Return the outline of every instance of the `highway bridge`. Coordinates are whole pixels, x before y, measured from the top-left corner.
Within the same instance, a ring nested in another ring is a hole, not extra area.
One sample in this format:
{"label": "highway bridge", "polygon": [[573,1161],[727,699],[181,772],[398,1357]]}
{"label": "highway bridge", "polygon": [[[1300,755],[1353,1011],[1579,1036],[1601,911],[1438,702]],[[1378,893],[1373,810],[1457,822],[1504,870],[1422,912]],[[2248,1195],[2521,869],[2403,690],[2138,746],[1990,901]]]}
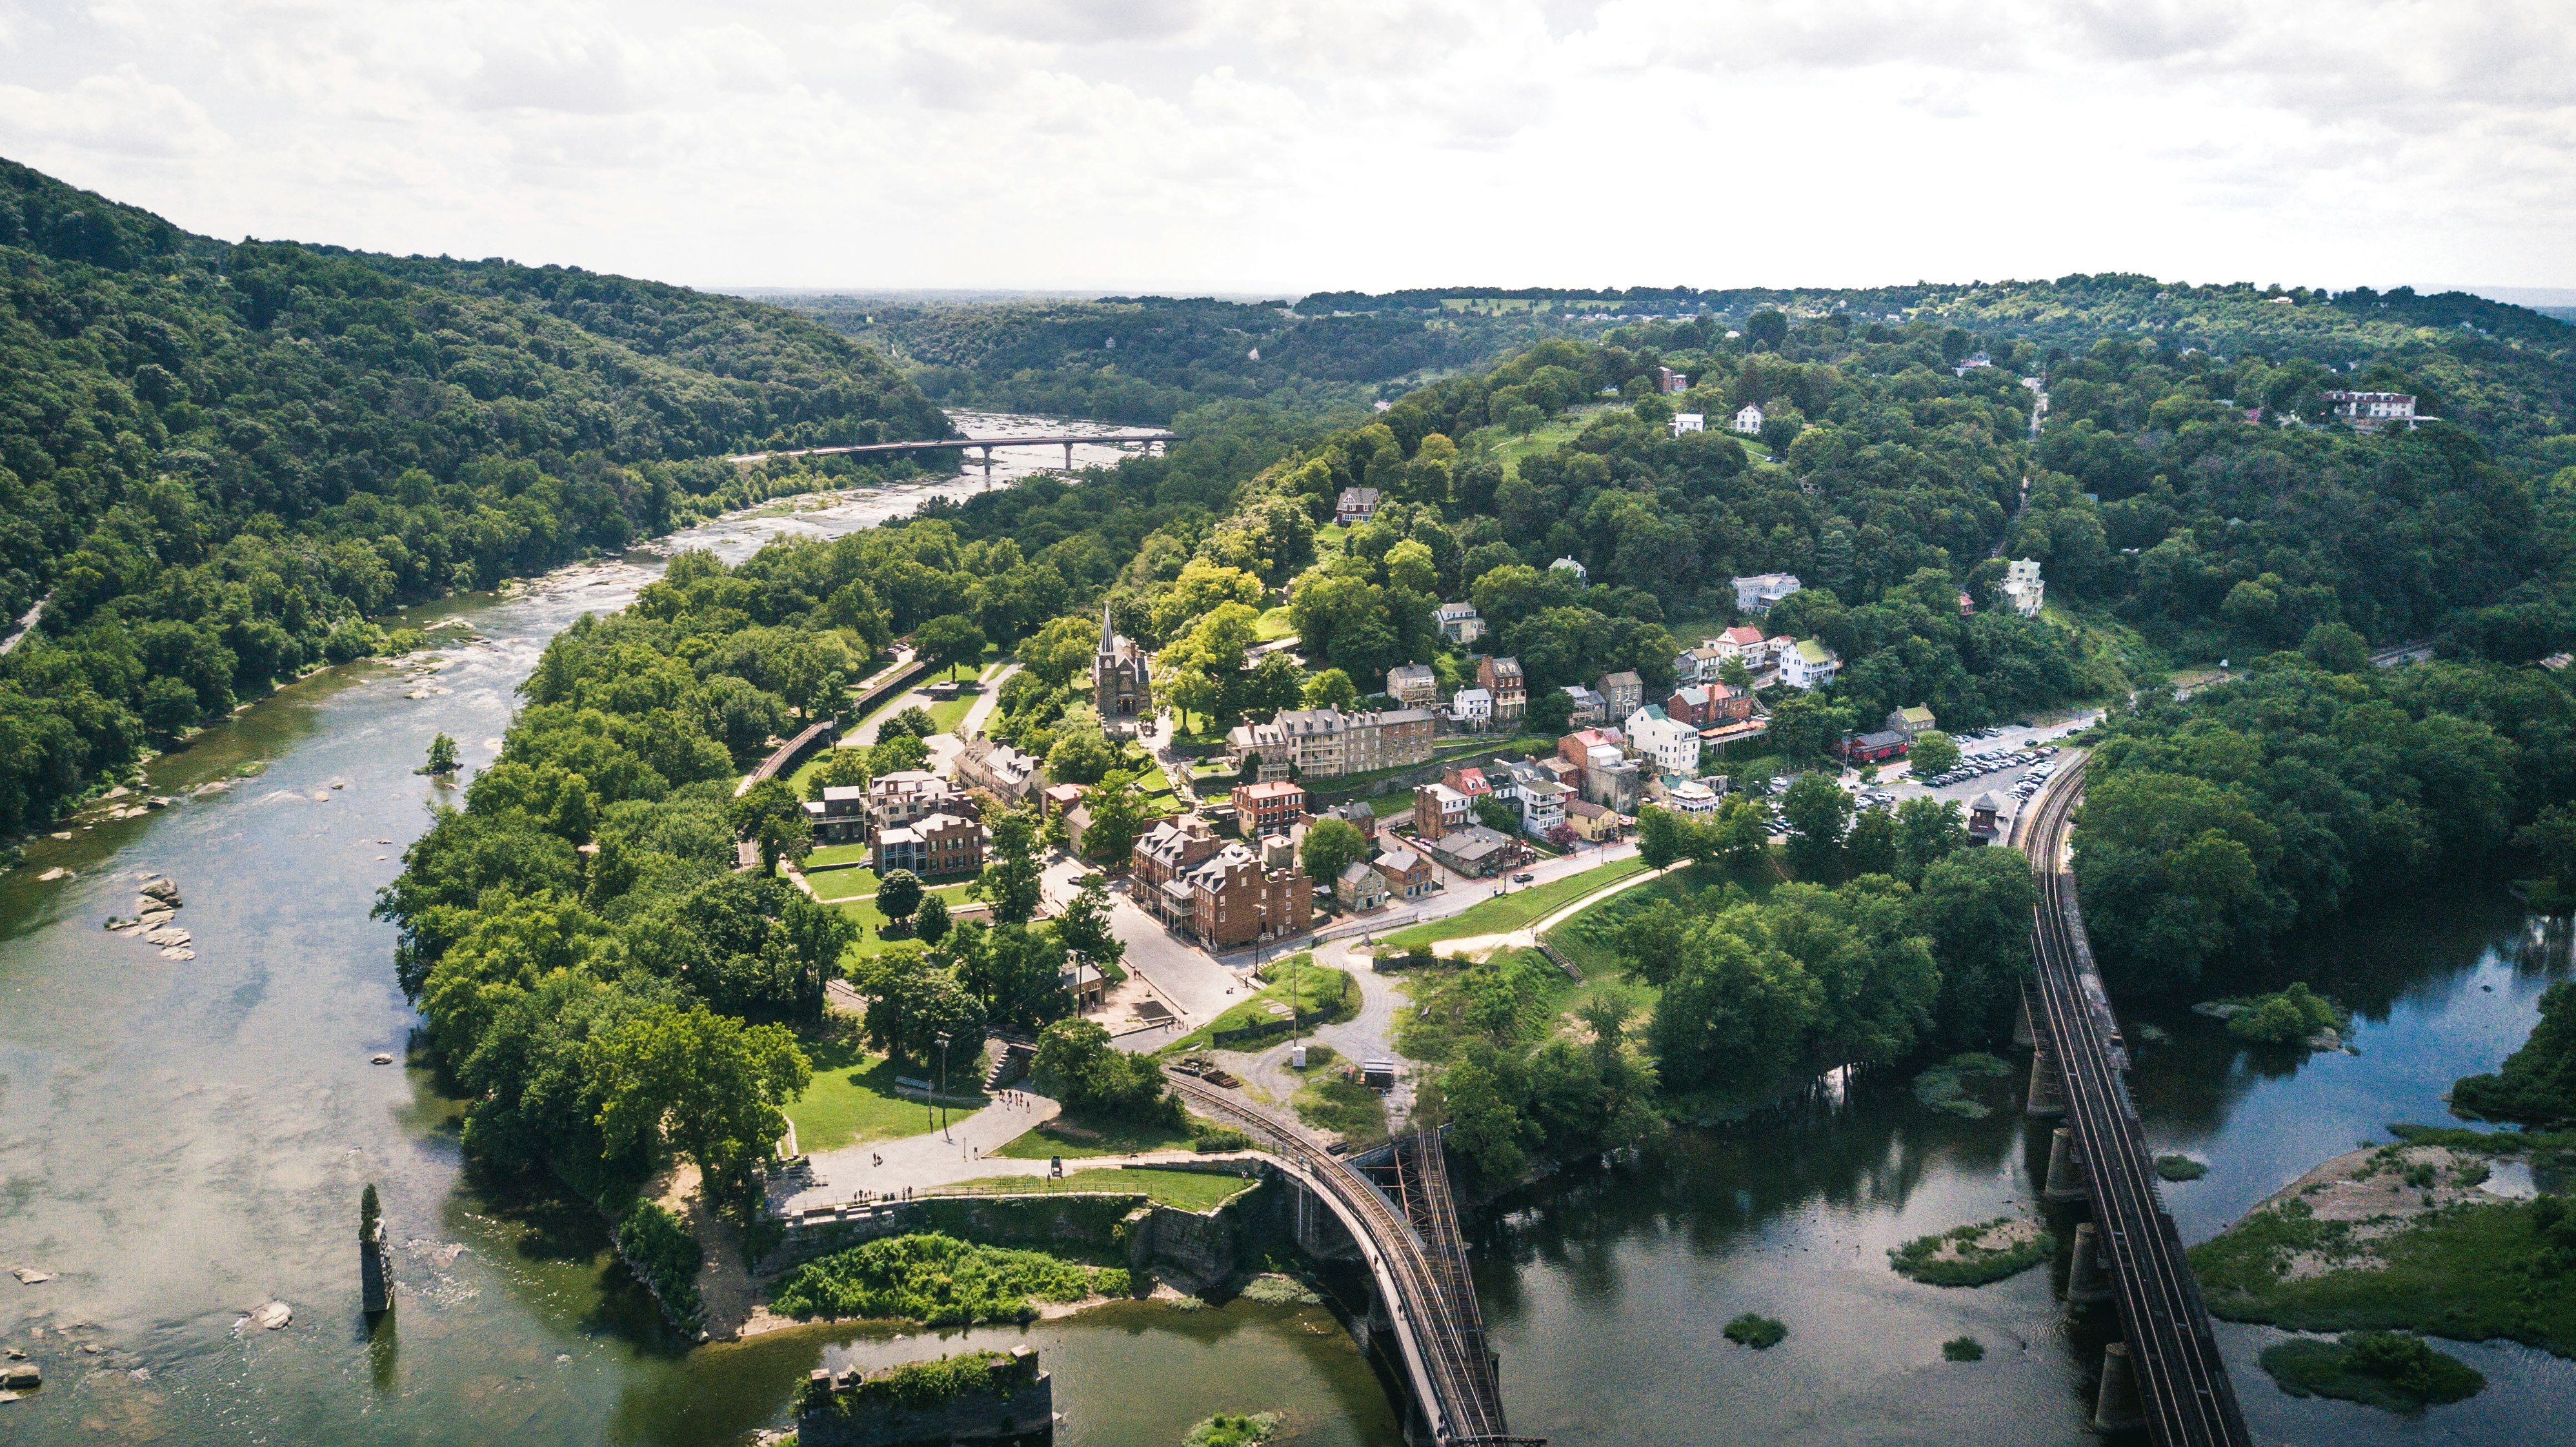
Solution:
{"label": "highway bridge", "polygon": [[1252,1134],[1258,1149],[1347,1229],[1373,1276],[1415,1404],[1427,1424],[1428,1441],[1448,1447],[1513,1444],[1535,1447],[1545,1439],[1508,1434],[1495,1362],[1486,1339],[1458,1228],[1440,1141],[1427,1131],[1397,1141],[1379,1184],[1361,1168],[1319,1146],[1302,1131],[1258,1110],[1232,1092],[1176,1072],[1169,1083],[1188,1104]]}
{"label": "highway bridge", "polygon": [[2039,893],[2034,920],[2035,979],[2025,998],[2035,1046],[2030,1112],[2065,1117],[2066,1127],[2056,1133],[2049,1172],[2050,1196],[2079,1195],[2091,1205],[2091,1221],[2079,1229],[2069,1302],[2081,1299],[2085,1276],[2107,1274],[2124,1339],[2107,1352],[2095,1425],[2110,1431],[2145,1426],[2159,1447],[2250,1447],[2250,1436],[2174,1221],[2163,1205],[2143,1127],[2125,1080],[2127,1057],[2118,1024],[2093,963],[2065,850],[2074,808],[2081,794],[2085,760],[2073,755],[2016,824],[2014,839],[2031,858]]}
{"label": "highway bridge", "polygon": [[1143,445],[1148,454],[1156,444],[1169,444],[1176,434],[1156,429],[1112,433],[1058,433],[986,438],[960,438],[830,446],[733,455],[726,460],[745,468],[771,459],[839,455],[869,456],[945,450],[954,451],[981,450],[984,471],[990,477],[993,449],[1005,447],[1063,446],[1067,472],[1072,468],[1075,445]]}

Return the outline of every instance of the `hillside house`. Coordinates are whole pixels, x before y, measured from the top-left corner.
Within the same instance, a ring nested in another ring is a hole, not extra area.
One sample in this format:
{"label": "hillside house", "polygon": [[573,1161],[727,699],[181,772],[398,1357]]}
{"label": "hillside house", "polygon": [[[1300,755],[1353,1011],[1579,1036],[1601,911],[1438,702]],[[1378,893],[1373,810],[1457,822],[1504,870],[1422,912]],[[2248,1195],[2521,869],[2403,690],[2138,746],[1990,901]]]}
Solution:
{"label": "hillside house", "polygon": [[1732,430],[1740,434],[1751,435],[1759,434],[1764,424],[1764,414],[1759,405],[1749,403],[1738,411],[1731,424]]}
{"label": "hillside house", "polygon": [[1478,685],[1493,694],[1493,719],[1500,724],[1515,724],[1525,713],[1527,700],[1525,680],[1521,666],[1516,658],[1486,656],[1478,658]]}
{"label": "hillside house", "polygon": [[1841,665],[1840,657],[1817,640],[1809,639],[1799,642],[1779,660],[1781,681],[1792,688],[1808,690],[1824,687],[1832,682]]}
{"label": "hillside house", "polygon": [[1696,775],[1702,743],[1697,728],[1671,719],[1661,707],[1649,705],[1633,713],[1625,722],[1625,732],[1630,748],[1660,775],[1685,779]]}
{"label": "hillside house", "polygon": [[1483,635],[1485,628],[1477,609],[1471,604],[1463,602],[1441,604],[1435,611],[1435,621],[1443,637],[1452,645],[1463,646],[1472,644]]}
{"label": "hillside house", "polygon": [[1353,487],[1342,490],[1336,501],[1336,522],[1347,526],[1371,519],[1379,506],[1381,494],[1377,488]]}
{"label": "hillside house", "polygon": [[1386,694],[1399,703],[1412,708],[1432,708],[1438,704],[1438,680],[1434,670],[1426,664],[1408,664],[1389,669],[1386,678]]}
{"label": "hillside house", "polygon": [[1802,585],[1797,575],[1782,573],[1757,574],[1730,578],[1738,611],[1758,616],[1767,613],[1772,606],[1799,591]]}
{"label": "hillside house", "polygon": [[1644,703],[1644,686],[1641,676],[1632,670],[1623,670],[1603,675],[1593,685],[1604,701],[1604,721],[1622,719]]}
{"label": "hillside house", "polygon": [[1670,436],[1677,438],[1687,433],[1700,433],[1705,431],[1705,415],[1700,413],[1676,412],[1669,421]]}
{"label": "hillside house", "polygon": [[1486,689],[1479,687],[1462,688],[1452,696],[1448,712],[1451,722],[1461,730],[1479,731],[1491,726],[1494,713],[1493,695]]}

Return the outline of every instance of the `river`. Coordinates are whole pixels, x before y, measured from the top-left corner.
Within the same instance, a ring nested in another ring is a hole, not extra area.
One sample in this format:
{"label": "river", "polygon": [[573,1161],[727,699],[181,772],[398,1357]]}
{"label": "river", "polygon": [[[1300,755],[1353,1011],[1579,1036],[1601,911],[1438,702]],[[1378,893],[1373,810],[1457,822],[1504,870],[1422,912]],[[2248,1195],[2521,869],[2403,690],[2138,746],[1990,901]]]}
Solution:
{"label": "river", "polygon": [[[415,626],[461,620],[476,642],[438,647],[435,673],[370,663],[330,670],[276,692],[152,767],[149,790],[185,798],[179,806],[33,840],[24,866],[0,878],[0,1264],[53,1274],[37,1286],[0,1276],[0,1331],[45,1370],[45,1388],[0,1410],[11,1442],[717,1444],[782,1421],[793,1388],[820,1359],[894,1361],[955,1347],[867,1331],[807,1331],[692,1351],[673,1339],[611,1255],[595,1214],[560,1202],[485,1199],[461,1171],[454,1104],[420,1070],[369,1063],[379,1052],[402,1060],[414,1019],[391,975],[392,931],[367,913],[441,792],[412,771],[439,730],[458,738],[469,770],[489,761],[545,640],[581,614],[623,607],[673,547],[706,547],[732,562],[785,534],[838,535],[985,485],[980,470],[949,482],[782,503],[710,524],[619,559],[572,567],[504,597],[455,599],[409,618]],[[1387,1442],[1395,1420],[1373,1370],[1325,1310],[1237,1303],[1218,1311],[1133,1307],[1046,1324],[1030,1334],[1059,1378],[1069,1443],[1175,1440],[1209,1412],[1287,1407],[1325,1443]],[[368,1338],[355,1298],[355,1200],[365,1182],[380,1186],[403,1294],[390,1331]],[[158,871],[177,882],[197,959],[181,962],[99,927],[108,914],[133,914],[135,883]],[[1065,427],[1049,418],[959,416],[969,436]],[[1062,460],[1053,448],[998,453],[998,485]],[[244,1312],[274,1299],[293,1308],[292,1325],[270,1332],[244,1324]],[[1079,449],[1078,464],[1114,462],[1106,446]]]}
{"label": "river", "polygon": [[[367,913],[440,791],[411,771],[438,730],[459,739],[469,768],[488,762],[544,641],[583,612],[622,607],[672,546],[705,547],[732,561],[783,534],[837,535],[984,485],[979,472],[952,482],[766,507],[515,591],[421,610],[416,626],[461,619],[434,672],[355,664],[282,689],[152,768],[149,787],[186,803],[32,842],[25,866],[0,878],[0,1265],[53,1273],[39,1286],[0,1277],[0,1332],[44,1366],[47,1387],[0,1410],[10,1441],[722,1445],[782,1422],[808,1370],[1030,1340],[1055,1373],[1069,1447],[1170,1443],[1212,1411],[1286,1409],[1302,1443],[1391,1447],[1400,1431],[1377,1374],[1325,1309],[1237,1302],[1211,1311],[1133,1304],[1017,1330],[929,1335],[823,1328],[695,1349],[666,1335],[585,1208],[484,1195],[461,1169],[454,1104],[402,1059],[415,1018],[393,983],[390,930]],[[2024,1208],[2041,1144],[2012,1110],[1969,1121],[1919,1107],[1901,1076],[1840,1081],[1758,1128],[1678,1134],[1642,1162],[1569,1171],[1502,1201],[1483,1221],[1478,1271],[1516,1429],[1573,1445],[1657,1442],[2078,1442],[2087,1348],[2063,1327],[2045,1271],[1972,1292],[1913,1286],[1886,1271],[1884,1249],[1916,1234]],[[2360,1008],[2359,1056],[2287,1057],[2245,1050],[2199,1016],[2155,1017],[2174,1042],[2143,1052],[2137,1085],[2157,1142],[2209,1160],[2208,1178],[2168,1189],[2187,1238],[2202,1239],[2262,1195],[2392,1120],[2439,1120],[2439,1091],[2523,1038],[2550,970],[2523,959],[2521,917],[2499,893],[2454,890],[2327,934],[2282,963]],[[2461,1348],[2495,1383],[2484,1396],[2411,1422],[2339,1404],[2282,1399],[2252,1363],[2268,1333],[2222,1326],[2250,1418],[2266,1438],[2353,1443],[2495,1440],[2576,1409],[2571,1365],[2514,1347]],[[355,1292],[355,1198],[369,1181],[381,1189],[404,1295],[388,1331],[365,1332]],[[151,871],[174,877],[197,959],[178,962],[98,927]],[[1720,1341],[1718,1326],[1745,1309],[1786,1320],[1790,1341],[1759,1355]],[[1966,1331],[1987,1344],[1983,1363],[1942,1363],[1938,1343]],[[971,435],[1062,425],[1045,418],[959,417]],[[294,1308],[287,1329],[256,1330],[243,1313],[273,1299]],[[996,459],[1004,482],[1062,456],[1035,450]]]}

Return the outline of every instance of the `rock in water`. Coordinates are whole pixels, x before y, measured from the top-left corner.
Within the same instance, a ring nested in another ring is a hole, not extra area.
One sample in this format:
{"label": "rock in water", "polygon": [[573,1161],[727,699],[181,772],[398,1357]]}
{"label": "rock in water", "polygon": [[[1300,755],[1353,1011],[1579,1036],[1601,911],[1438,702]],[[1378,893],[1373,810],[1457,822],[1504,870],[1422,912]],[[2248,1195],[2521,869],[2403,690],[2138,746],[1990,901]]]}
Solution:
{"label": "rock in water", "polygon": [[272,1301],[255,1308],[250,1314],[249,1319],[254,1325],[267,1330],[276,1330],[287,1326],[291,1320],[291,1307],[280,1301]]}
{"label": "rock in water", "polygon": [[30,1267],[21,1266],[12,1268],[12,1275],[23,1285],[37,1285],[54,1279],[52,1274]]}
{"label": "rock in water", "polygon": [[39,882],[53,882],[74,877],[74,872],[66,868],[56,867],[47,869],[37,877]]}
{"label": "rock in water", "polygon": [[179,908],[182,902],[179,890],[173,881],[166,876],[156,876],[145,881],[138,886],[138,893],[148,898],[160,901],[173,909]]}

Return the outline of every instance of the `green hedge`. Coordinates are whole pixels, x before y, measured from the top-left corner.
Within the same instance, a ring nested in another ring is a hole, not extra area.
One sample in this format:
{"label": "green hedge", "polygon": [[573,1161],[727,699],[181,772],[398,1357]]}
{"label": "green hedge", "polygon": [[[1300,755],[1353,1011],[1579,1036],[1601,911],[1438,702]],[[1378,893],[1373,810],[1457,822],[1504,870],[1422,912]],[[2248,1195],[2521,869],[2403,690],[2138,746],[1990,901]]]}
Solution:
{"label": "green hedge", "polygon": [[704,1249],[696,1236],[672,1213],[655,1202],[643,1202],[630,1211],[617,1227],[617,1242],[621,1255],[654,1292],[668,1314],[684,1325],[696,1326],[702,1306],[696,1280],[704,1260]]}

